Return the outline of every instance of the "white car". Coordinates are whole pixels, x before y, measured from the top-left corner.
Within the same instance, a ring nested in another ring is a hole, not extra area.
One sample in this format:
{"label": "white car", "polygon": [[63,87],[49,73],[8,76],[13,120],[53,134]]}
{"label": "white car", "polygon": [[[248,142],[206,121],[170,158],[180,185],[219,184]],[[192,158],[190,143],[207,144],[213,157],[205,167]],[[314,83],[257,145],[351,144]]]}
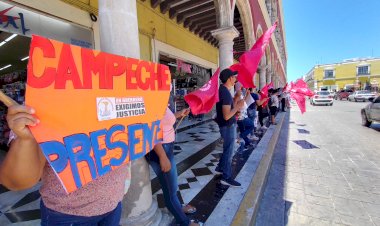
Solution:
{"label": "white car", "polygon": [[314,96],[310,99],[310,104],[313,105],[328,105],[332,106],[333,104],[334,97],[330,92],[326,91],[317,91]]}
{"label": "white car", "polygon": [[351,101],[356,101],[354,102],[360,101],[364,101],[362,102],[368,101],[369,98],[375,98],[376,96],[376,95],[367,90],[363,90],[361,91],[356,91],[352,94],[348,96],[348,100]]}

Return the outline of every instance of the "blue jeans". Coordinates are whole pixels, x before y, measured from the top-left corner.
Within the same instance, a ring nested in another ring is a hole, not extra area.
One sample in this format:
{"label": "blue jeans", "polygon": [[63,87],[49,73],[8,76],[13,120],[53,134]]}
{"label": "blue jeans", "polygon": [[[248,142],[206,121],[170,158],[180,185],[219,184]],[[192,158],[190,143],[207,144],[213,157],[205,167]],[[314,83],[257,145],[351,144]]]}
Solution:
{"label": "blue jeans", "polygon": [[234,124],[230,126],[225,126],[219,127],[221,136],[224,142],[223,143],[223,152],[218,164],[217,168],[223,172],[223,178],[226,179],[230,179],[232,175],[232,169],[231,167],[235,141],[236,139],[236,124]]}
{"label": "blue jeans", "polygon": [[237,123],[239,128],[240,133],[240,137],[244,139],[246,145],[249,145],[250,141],[247,136],[252,132],[254,128],[254,124],[252,120],[249,118],[244,118],[243,120],[239,120]]}
{"label": "blue jeans", "polygon": [[[254,122],[257,115],[256,110],[257,109],[248,109],[248,116],[252,121],[253,122]],[[254,131],[255,130],[257,129],[254,127]],[[253,126],[255,126],[255,125],[253,123]]]}
{"label": "blue jeans", "polygon": [[61,213],[50,209],[45,206],[42,199],[40,204],[41,216],[41,226],[119,226],[121,215],[121,202],[119,202],[116,208],[110,212],[102,215],[89,217],[83,216],[78,216]]}
{"label": "blue jeans", "polygon": [[154,150],[153,150],[146,155],[146,159],[153,169],[159,179],[163,193],[165,204],[168,209],[173,215],[176,221],[176,223],[182,226],[187,226],[190,224],[190,220],[185,214],[182,209],[182,206],[177,196],[178,185],[177,182],[177,170],[173,152],[174,147],[174,143],[161,144],[162,145],[171,164],[171,168],[169,172],[164,173],[161,169],[159,159],[157,155]]}

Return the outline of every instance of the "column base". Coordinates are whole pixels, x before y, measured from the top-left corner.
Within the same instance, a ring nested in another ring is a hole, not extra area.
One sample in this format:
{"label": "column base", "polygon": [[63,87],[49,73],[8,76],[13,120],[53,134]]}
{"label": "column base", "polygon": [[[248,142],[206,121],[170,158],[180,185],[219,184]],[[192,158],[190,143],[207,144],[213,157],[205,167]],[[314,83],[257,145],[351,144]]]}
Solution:
{"label": "column base", "polygon": [[162,211],[158,208],[158,206],[157,201],[153,199],[152,204],[148,210],[142,214],[136,217],[132,217],[122,218],[120,222],[120,225],[124,226],[142,226],[140,225],[149,226],[155,226],[170,225],[173,219],[173,217]]}

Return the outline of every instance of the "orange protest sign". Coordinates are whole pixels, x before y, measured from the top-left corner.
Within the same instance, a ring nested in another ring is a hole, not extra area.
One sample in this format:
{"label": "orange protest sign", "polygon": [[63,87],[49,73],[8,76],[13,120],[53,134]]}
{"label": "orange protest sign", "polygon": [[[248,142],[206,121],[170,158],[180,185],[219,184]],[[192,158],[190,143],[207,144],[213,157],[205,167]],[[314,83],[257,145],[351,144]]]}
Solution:
{"label": "orange protest sign", "polygon": [[67,44],[33,35],[30,50],[26,94],[26,105],[31,106],[36,109],[36,116],[41,122],[37,127],[31,127],[31,131],[40,145],[43,153],[61,181],[67,192],[72,192],[99,177],[133,160],[144,156],[157,143],[162,139],[162,132],[159,127],[160,122],[167,107],[170,89],[170,72],[167,66],[145,61],[110,54]]}

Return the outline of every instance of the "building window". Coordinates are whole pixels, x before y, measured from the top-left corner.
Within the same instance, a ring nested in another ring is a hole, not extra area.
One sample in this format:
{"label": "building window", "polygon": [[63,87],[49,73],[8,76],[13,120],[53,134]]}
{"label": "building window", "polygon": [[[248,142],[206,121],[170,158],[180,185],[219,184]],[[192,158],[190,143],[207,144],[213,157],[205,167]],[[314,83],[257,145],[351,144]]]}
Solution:
{"label": "building window", "polygon": [[325,70],[324,73],[324,78],[326,79],[330,78],[334,78],[334,70]]}
{"label": "building window", "polygon": [[368,65],[366,66],[359,66],[358,68],[357,75],[369,75],[369,67]]}

